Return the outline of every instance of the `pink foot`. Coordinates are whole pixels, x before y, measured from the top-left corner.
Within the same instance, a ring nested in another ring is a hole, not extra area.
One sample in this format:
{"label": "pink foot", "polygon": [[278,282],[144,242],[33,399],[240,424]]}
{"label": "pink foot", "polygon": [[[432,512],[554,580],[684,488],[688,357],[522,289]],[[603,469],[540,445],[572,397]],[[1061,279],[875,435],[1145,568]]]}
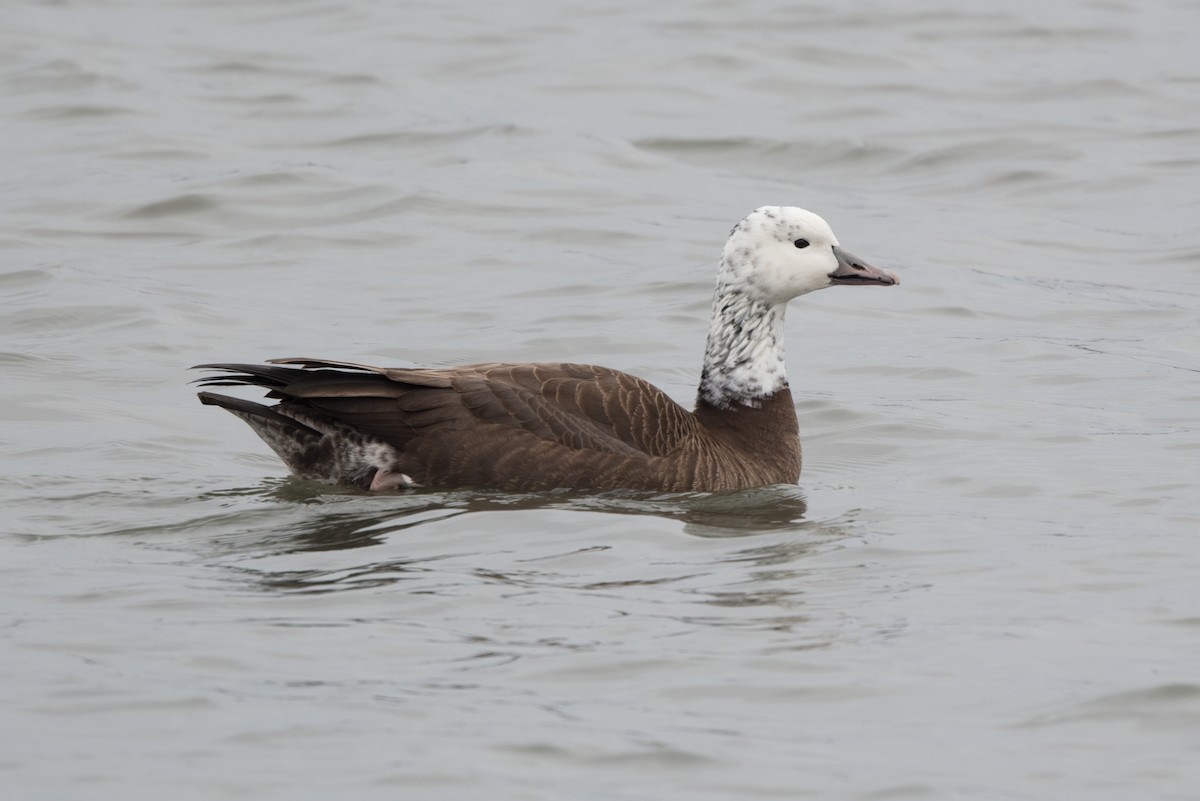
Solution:
{"label": "pink foot", "polygon": [[372,491],[405,488],[415,486],[415,483],[411,477],[404,473],[385,468],[378,469],[373,478],[369,489]]}

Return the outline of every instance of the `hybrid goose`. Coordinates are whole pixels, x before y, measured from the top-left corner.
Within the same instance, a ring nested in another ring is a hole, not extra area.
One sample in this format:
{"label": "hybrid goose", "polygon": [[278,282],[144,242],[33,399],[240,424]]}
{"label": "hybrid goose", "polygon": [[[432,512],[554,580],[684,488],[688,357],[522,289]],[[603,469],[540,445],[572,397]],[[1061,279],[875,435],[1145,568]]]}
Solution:
{"label": "hybrid goose", "polygon": [[266,364],[200,364],[226,374],[199,380],[205,386],[253,385],[279,403],[267,406],[207,391],[199,392],[201,403],[223,407],[249,424],[296,475],[375,491],[415,486],[492,488],[527,491],[557,488],[717,492],[799,481],[801,450],[796,414],[785,371],[783,334],[786,304],[796,296],[834,285],[895,285],[899,279],[843,250],[828,224],[820,216],[800,208],[763,206],[734,226],[723,249],[695,410],[689,412],[647,381],[610,368],[567,363],[479,364],[443,369],[397,369],[314,359],[279,359]]}

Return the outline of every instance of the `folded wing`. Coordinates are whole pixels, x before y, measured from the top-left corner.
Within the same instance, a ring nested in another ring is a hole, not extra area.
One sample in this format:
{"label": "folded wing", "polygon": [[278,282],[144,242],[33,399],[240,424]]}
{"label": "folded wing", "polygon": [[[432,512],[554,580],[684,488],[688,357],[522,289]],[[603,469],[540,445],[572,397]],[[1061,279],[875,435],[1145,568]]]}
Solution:
{"label": "folded wing", "polygon": [[[514,448],[534,440],[570,449],[622,455],[636,460],[670,455],[694,431],[694,416],[647,382],[622,372],[589,365],[542,363],[518,364],[478,364],[445,369],[379,368],[360,364],[313,359],[281,359],[267,365],[217,364],[200,366],[224,371],[228,374],[201,380],[206,386],[253,385],[268,389],[268,397],[280,399],[279,412],[302,422],[337,424],[405,451],[422,438],[442,439],[455,432],[510,439]],[[453,437],[461,448],[462,436]]]}

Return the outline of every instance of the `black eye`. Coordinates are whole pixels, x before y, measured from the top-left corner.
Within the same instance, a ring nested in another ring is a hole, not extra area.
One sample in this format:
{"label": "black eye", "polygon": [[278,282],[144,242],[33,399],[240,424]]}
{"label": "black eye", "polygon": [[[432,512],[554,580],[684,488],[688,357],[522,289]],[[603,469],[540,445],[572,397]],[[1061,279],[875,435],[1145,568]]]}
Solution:
{"label": "black eye", "polygon": [[803,238],[801,238],[794,241],[795,247],[800,248],[805,248],[809,246],[809,241]]}

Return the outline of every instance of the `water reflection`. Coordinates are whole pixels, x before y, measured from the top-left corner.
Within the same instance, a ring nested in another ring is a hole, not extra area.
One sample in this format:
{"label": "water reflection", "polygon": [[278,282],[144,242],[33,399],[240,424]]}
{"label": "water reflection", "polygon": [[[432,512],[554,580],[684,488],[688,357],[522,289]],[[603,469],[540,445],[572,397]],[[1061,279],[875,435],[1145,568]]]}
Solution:
{"label": "water reflection", "polygon": [[417,562],[425,560],[395,559],[357,565],[353,567],[333,570],[287,570],[275,571],[233,566],[232,570],[245,578],[249,578],[262,589],[271,591],[316,594],[386,586],[430,572],[430,568],[418,566]]}
{"label": "water reflection", "polygon": [[[519,494],[477,491],[428,491],[367,495],[288,477],[262,486],[207,495],[209,500],[241,499],[234,514],[258,532],[240,526],[236,535],[215,543],[238,554],[237,563],[227,567],[271,591],[318,593],[379,586],[414,579],[430,580],[434,572],[519,587],[553,586],[587,591],[665,584],[687,585],[727,564],[746,563],[752,570],[770,575],[769,585],[784,582],[795,575],[778,566],[800,559],[847,535],[840,524],[806,520],[807,505],[799,487],[777,486],[742,492],[707,494],[594,493],[566,492]],[[800,534],[744,548],[684,548],[687,559],[669,548],[649,563],[612,563],[617,550],[637,547],[627,535],[606,543],[604,520],[595,514],[682,522],[683,533],[707,541],[785,532]],[[581,526],[597,526],[597,538],[582,548],[578,539],[564,539],[560,549],[552,537],[516,554],[505,539],[475,538],[468,533],[478,524],[465,520],[471,515],[528,511],[580,512]],[[773,605],[780,589],[743,588],[733,595],[713,600],[720,605]],[[457,519],[450,530],[463,529],[465,537],[447,536],[445,526],[413,539],[396,534]],[[356,549],[387,545],[368,560],[348,554]],[[344,557],[305,557],[322,552],[347,552]]]}
{"label": "water reflection", "polygon": [[391,495],[371,495],[293,478],[275,482],[260,494],[291,503],[340,503],[358,497],[371,509],[322,516],[313,519],[314,530],[300,533],[298,540],[314,549],[343,548],[374,544],[381,536],[430,522],[470,513],[506,511],[563,510],[660,517],[684,522],[684,532],[699,537],[739,537],[792,529],[804,522],[807,506],[800,487],[780,485],[739,492],[663,494],[625,491],[591,492],[561,491],[525,494],[465,490],[443,491],[407,491]]}

